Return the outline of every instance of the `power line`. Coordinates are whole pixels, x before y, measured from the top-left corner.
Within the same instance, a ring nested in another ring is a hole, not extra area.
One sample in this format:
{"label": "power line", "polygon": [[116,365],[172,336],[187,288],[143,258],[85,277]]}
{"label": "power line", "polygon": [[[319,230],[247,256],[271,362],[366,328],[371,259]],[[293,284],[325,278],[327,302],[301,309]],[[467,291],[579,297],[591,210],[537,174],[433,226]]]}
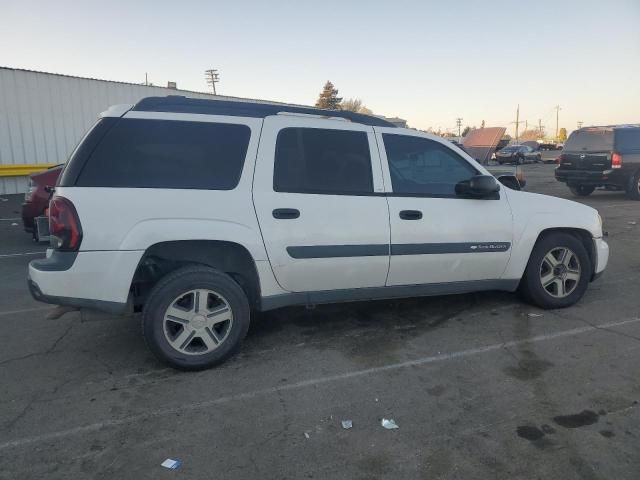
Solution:
{"label": "power line", "polygon": [[220,81],[219,76],[218,70],[216,69],[208,69],[210,70],[205,70],[205,77],[208,85],[212,87],[214,95],[218,94],[217,93],[215,84],[219,82]]}

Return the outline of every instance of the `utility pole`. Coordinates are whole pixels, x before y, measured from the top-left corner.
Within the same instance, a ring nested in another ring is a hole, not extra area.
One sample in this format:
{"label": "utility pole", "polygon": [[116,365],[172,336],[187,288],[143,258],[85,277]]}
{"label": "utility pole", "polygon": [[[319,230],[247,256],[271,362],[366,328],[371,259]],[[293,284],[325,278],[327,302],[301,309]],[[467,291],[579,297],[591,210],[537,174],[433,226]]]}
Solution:
{"label": "utility pole", "polygon": [[558,105],[557,105],[553,108],[556,109],[556,126],[555,137],[557,141],[558,136],[558,132],[559,116],[559,112],[561,109],[562,108]]}
{"label": "utility pole", "polygon": [[577,128],[580,129],[581,129],[583,125],[583,121],[577,121]]}
{"label": "utility pole", "polygon": [[148,84],[148,75],[146,71],[145,73],[145,86],[149,85]]}
{"label": "utility pole", "polygon": [[206,77],[207,84],[211,86],[213,90],[213,94],[216,95],[217,93],[215,84],[219,82],[220,81],[219,76],[218,70],[216,69],[210,69],[205,71],[205,79]]}
{"label": "utility pole", "polygon": [[516,121],[510,123],[515,124],[515,141],[516,145],[518,143],[519,129],[519,125],[520,123],[524,123],[523,121],[519,121],[519,105],[518,103],[516,114]]}
{"label": "utility pole", "polygon": [[528,129],[528,122],[529,121],[525,120],[525,127],[524,131],[526,132]]}
{"label": "utility pole", "polygon": [[457,118],[456,119],[456,124],[458,128],[458,132],[459,142],[461,139],[461,127],[463,119],[464,118],[459,117]]}
{"label": "utility pole", "polygon": [[538,119],[538,123],[539,135],[541,139],[543,136],[543,127],[541,123],[541,119]]}

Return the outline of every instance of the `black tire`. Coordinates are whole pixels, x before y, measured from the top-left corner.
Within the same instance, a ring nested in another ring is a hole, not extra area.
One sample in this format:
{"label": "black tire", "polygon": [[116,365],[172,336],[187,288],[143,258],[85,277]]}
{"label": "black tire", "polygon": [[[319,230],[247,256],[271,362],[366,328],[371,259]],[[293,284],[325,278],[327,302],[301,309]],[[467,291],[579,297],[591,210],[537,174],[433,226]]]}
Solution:
{"label": "black tire", "polygon": [[[533,249],[519,288],[520,292],[527,301],[543,309],[565,308],[574,304],[582,298],[588,286],[592,271],[592,262],[582,242],[573,235],[566,233],[549,233],[539,239]],[[580,268],[580,278],[575,284],[573,291],[563,298],[555,297],[542,286],[541,273],[545,256],[555,248],[567,248],[573,252],[578,260]]]}
{"label": "black tire", "polygon": [[[237,351],[248,330],[250,322],[250,309],[247,297],[241,287],[227,274],[206,266],[187,266],[170,273],[157,282],[150,293],[145,305],[142,320],[142,329],[144,338],[150,350],[161,360],[173,367],[182,370],[202,370],[223,362]],[[172,347],[164,333],[164,316],[167,309],[177,296],[194,289],[207,289],[217,292],[224,297],[232,312],[233,320],[226,337],[213,351],[195,355],[185,354]]]}
{"label": "black tire", "polygon": [[572,193],[577,196],[584,197],[589,196],[595,190],[595,186],[585,185],[569,185],[569,187]]}
{"label": "black tire", "polygon": [[628,198],[634,200],[640,200],[640,170],[630,179],[626,192]]}
{"label": "black tire", "polygon": [[540,154],[538,154],[536,158],[536,162],[538,162],[538,163],[542,162],[542,158]]}

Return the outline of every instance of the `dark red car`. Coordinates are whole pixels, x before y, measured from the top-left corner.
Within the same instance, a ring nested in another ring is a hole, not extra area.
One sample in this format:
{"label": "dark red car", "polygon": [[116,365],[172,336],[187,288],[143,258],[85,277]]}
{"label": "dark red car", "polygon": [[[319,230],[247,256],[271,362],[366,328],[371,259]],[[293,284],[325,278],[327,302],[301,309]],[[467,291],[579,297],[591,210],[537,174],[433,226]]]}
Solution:
{"label": "dark red car", "polygon": [[22,218],[25,231],[33,233],[35,239],[35,226],[34,219],[39,216],[43,215],[49,204],[50,192],[49,187],[54,187],[63,168],[63,165],[58,165],[45,171],[30,175],[27,191],[25,194],[25,201],[22,205]]}

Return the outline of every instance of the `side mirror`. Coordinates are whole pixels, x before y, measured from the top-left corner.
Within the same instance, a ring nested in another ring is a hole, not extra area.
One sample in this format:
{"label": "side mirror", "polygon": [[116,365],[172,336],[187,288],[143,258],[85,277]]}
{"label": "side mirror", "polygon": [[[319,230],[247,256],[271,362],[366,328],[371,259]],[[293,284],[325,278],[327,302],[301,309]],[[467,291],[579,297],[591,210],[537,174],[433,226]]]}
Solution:
{"label": "side mirror", "polygon": [[497,181],[496,178],[490,175],[476,175],[469,180],[460,182],[455,187],[456,195],[474,198],[486,198],[494,195],[499,192],[500,186]]}
{"label": "side mirror", "polygon": [[510,175],[507,174],[503,175],[499,175],[497,178],[500,183],[511,189],[516,190],[521,190],[522,186],[516,175]]}

